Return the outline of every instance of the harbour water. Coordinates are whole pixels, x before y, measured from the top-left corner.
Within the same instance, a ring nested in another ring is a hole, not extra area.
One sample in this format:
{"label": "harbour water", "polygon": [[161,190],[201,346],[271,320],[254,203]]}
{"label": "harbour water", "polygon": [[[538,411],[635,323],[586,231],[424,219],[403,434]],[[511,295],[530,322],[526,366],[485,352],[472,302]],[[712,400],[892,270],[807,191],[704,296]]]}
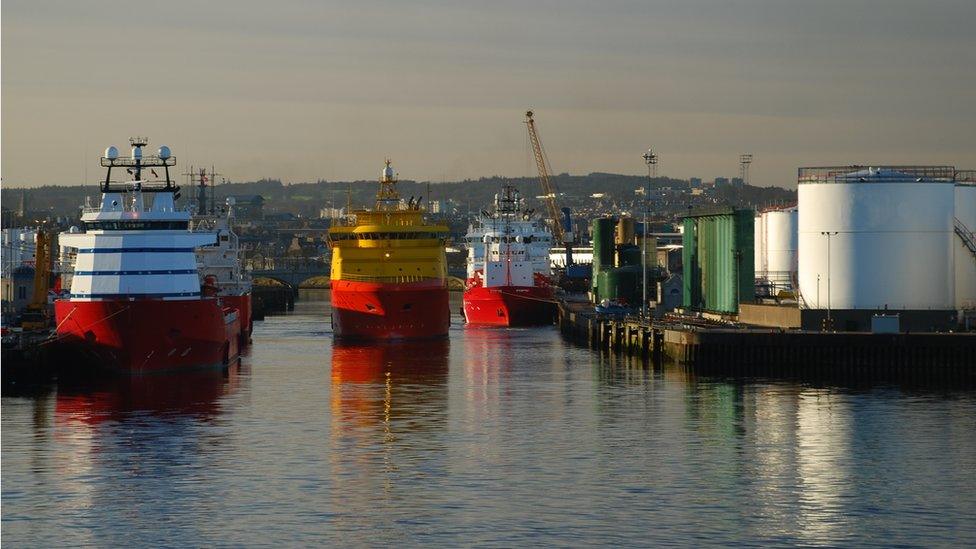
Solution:
{"label": "harbour water", "polygon": [[466,328],[455,313],[449,342],[365,347],[333,344],[326,302],[303,297],[292,313],[257,322],[250,354],[227,374],[44,387],[32,390],[5,388],[2,404],[2,536],[12,546],[135,545],[425,544],[696,545],[976,545],[976,395],[972,391],[896,386],[817,386],[796,382],[696,378],[676,368],[646,369],[636,361],[608,356],[564,342],[555,328],[501,330]]}

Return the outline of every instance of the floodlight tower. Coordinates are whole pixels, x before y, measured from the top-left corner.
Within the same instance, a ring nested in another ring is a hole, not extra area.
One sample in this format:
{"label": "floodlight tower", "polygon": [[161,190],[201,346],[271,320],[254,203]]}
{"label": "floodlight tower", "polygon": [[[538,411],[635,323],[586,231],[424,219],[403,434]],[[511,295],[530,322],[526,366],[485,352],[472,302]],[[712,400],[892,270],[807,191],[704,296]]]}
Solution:
{"label": "floodlight tower", "polygon": [[648,224],[648,198],[650,191],[650,187],[652,180],[656,175],[656,170],[658,159],[656,155],[650,147],[643,156],[644,161],[648,168],[648,182],[644,192],[643,201],[642,240],[641,239],[642,290],[641,318],[646,320],[647,314],[647,241],[649,229]]}
{"label": "floodlight tower", "polygon": [[739,156],[740,168],[740,177],[744,185],[749,185],[749,169],[752,162],[753,156],[752,154],[742,154]]}
{"label": "floodlight tower", "polygon": [[653,178],[657,176],[657,171],[658,157],[650,147],[643,156],[645,162],[648,167],[648,177]]}

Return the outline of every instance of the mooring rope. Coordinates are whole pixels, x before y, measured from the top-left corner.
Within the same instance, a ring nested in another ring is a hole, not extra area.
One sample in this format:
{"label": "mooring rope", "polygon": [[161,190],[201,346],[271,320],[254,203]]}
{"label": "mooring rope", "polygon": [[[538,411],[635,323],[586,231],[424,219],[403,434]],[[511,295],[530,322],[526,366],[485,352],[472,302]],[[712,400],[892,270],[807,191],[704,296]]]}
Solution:
{"label": "mooring rope", "polygon": [[[131,308],[128,305],[123,308],[86,326],[81,330],[84,331],[99,323],[109,319]],[[67,334],[62,336],[56,336],[40,343],[39,345],[43,345],[56,342],[68,336]],[[77,305],[62,321],[56,328],[56,331],[77,309]]]}
{"label": "mooring rope", "polygon": [[538,301],[555,304],[559,302],[554,299],[548,299],[522,295],[502,291],[498,291],[499,294],[506,295],[528,300]]}

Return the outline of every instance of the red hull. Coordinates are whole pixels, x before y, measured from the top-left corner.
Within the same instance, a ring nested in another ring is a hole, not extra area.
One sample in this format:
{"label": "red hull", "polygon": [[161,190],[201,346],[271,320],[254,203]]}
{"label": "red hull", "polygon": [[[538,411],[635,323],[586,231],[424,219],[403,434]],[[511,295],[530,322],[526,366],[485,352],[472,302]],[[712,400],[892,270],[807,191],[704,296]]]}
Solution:
{"label": "red hull", "polygon": [[241,342],[242,346],[246,346],[250,341],[253,326],[252,311],[252,295],[248,293],[241,295],[234,295],[220,296],[221,303],[226,307],[232,307],[238,310],[240,322],[240,331],[242,338]]}
{"label": "red hull", "polygon": [[[221,307],[216,299],[164,300],[157,299],[82,301],[59,300],[55,302],[58,343],[64,347],[79,351],[101,368],[127,374],[155,373],[221,367],[229,364],[239,356],[241,326],[238,311],[230,307]],[[75,367],[74,363],[63,366]]]}
{"label": "red hull", "polygon": [[447,335],[450,324],[450,312],[447,287],[439,280],[397,284],[357,282],[338,280],[331,283],[332,307],[332,325],[336,337],[359,339],[417,339],[443,337]]}
{"label": "red hull", "polygon": [[500,326],[520,326],[547,325],[553,322],[555,311],[552,289],[547,286],[522,287],[516,286],[506,286],[487,288],[479,286],[467,289],[463,295],[463,308],[468,324]]}

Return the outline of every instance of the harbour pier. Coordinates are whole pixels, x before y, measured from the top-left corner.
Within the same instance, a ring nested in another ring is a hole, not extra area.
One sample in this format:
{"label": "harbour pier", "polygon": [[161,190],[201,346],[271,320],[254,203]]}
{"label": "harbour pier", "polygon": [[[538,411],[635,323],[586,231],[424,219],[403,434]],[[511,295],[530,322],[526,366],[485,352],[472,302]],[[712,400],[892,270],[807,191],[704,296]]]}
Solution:
{"label": "harbour pier", "polygon": [[655,367],[667,364],[682,366],[700,373],[723,376],[801,377],[839,377],[961,382],[976,383],[976,335],[967,333],[894,333],[830,332],[725,326],[693,318],[681,319],[676,316],[663,320],[645,320],[635,317],[600,315],[587,303],[560,301],[558,308],[558,327],[565,337],[579,344],[594,348],[643,358]]}

